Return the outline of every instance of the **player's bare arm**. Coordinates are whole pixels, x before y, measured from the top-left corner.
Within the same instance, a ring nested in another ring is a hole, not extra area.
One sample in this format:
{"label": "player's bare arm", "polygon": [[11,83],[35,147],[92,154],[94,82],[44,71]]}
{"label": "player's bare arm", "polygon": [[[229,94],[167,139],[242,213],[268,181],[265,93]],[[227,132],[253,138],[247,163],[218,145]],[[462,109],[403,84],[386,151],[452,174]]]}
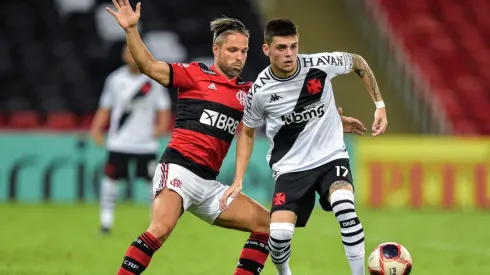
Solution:
{"label": "player's bare arm", "polygon": [[153,57],[141,39],[137,26],[140,17],[141,3],[137,4],[134,11],[128,0],[111,0],[116,8],[116,12],[106,6],[106,10],[112,15],[113,15],[121,27],[125,30],[128,47],[137,65],[140,72],[147,75],[164,86],[168,86],[170,79],[170,68],[168,63],[164,62],[160,62]]}
{"label": "player's bare arm", "polygon": [[370,95],[374,102],[382,101],[383,100],[381,96],[377,82],[375,78],[374,74],[367,63],[362,56],[355,54],[351,54],[353,61],[353,67],[352,71],[356,73],[361,79],[364,83]]}
{"label": "player's bare arm", "polygon": [[351,54],[353,61],[353,66],[352,71],[356,73],[363,82],[370,95],[372,99],[376,104],[376,108],[375,117],[372,129],[373,136],[377,136],[384,133],[388,124],[386,112],[381,94],[374,74],[369,66],[362,56],[355,54]]}
{"label": "player's bare arm", "polygon": [[235,177],[233,183],[224,194],[220,201],[220,207],[224,212],[228,207],[227,201],[228,197],[235,197],[241,192],[243,185],[243,181],[248,164],[252,153],[256,130],[257,129],[248,127],[242,123],[242,127],[237,143],[236,168]]}
{"label": "player's bare arm", "polygon": [[104,133],[103,135],[104,128],[107,124],[109,120],[110,112],[110,110],[106,108],[102,108],[98,109],[93,120],[90,133],[94,141],[97,145],[102,146],[104,142]]}

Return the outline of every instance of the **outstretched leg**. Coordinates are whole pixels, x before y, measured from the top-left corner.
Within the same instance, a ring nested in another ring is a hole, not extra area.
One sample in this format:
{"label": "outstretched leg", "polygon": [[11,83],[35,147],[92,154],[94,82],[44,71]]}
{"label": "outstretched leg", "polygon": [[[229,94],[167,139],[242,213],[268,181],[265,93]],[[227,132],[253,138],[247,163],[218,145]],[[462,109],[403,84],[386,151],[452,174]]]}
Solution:
{"label": "outstretched leg", "polygon": [[275,265],[279,275],[292,275],[289,265],[289,260],[292,252],[291,245],[291,241],[294,231],[297,217],[294,212],[286,210],[272,212],[271,218],[270,231],[269,245],[271,252],[271,260]]}
{"label": "outstretched leg", "polygon": [[239,194],[231,203],[228,209],[217,217],[213,224],[221,227],[243,231],[251,233],[241,252],[238,265],[233,275],[259,275],[263,269],[269,253],[269,249],[268,245],[270,217],[269,212],[257,202],[243,194]]}
{"label": "outstretched leg", "polygon": [[362,225],[358,218],[354,205],[354,194],[352,185],[346,181],[339,180],[332,184],[329,189],[329,196],[328,198],[340,227],[342,241],[350,267],[352,275],[364,275],[365,266],[364,265],[365,252],[364,243],[364,233]]}
{"label": "outstretched leg", "polygon": [[150,225],[146,232],[143,233],[131,244],[126,253],[122,264],[117,275],[131,275],[142,274],[143,272],[149,265],[153,255],[167,239],[175,227],[179,218],[182,213],[182,199],[179,194],[169,189],[165,188],[155,197],[152,212],[152,220]]}
{"label": "outstretched leg", "polygon": [[179,175],[186,179],[179,167],[166,164],[158,164],[153,181],[155,197],[153,201],[152,210],[152,217],[150,225],[147,230],[138,237],[130,246],[127,251],[120,269],[117,275],[132,275],[141,274],[149,265],[153,255],[167,239],[175,227],[184,210],[188,208],[190,204],[190,199],[185,195],[186,193],[181,188],[175,188],[168,184],[170,179],[178,178]]}
{"label": "outstretched leg", "polygon": [[272,222],[271,224],[270,213],[258,203],[243,194],[239,194],[231,203],[228,209],[217,217],[214,224],[218,226],[248,232],[252,232],[243,249],[240,256],[239,263],[235,271],[234,275],[258,275],[262,271],[268,255],[270,251],[272,260],[276,266],[279,275],[290,275],[289,262],[290,253],[291,253],[290,243],[295,226],[296,214],[290,211],[277,211],[272,214]]}

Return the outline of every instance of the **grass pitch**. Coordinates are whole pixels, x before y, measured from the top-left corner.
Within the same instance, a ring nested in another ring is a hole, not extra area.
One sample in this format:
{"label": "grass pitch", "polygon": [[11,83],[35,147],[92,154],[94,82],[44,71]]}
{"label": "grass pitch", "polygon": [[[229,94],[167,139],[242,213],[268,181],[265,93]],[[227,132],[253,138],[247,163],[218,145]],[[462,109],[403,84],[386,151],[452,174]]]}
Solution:
{"label": "grass pitch", "polygon": [[[147,228],[150,210],[146,206],[125,204],[118,204],[115,228],[110,236],[101,236],[98,232],[98,205],[30,205],[0,204],[0,275],[88,275],[116,274],[128,245]],[[413,275],[481,274],[490,274],[490,218],[488,212],[439,211],[433,210],[418,211],[400,210],[373,210],[360,208],[358,212],[366,233],[366,255],[378,244],[387,241],[396,241],[404,245],[412,255],[414,262]],[[145,275],[169,274],[176,275],[232,275],[241,249],[249,234],[211,227],[186,212],[166,244],[155,255]],[[296,230],[293,240],[291,266],[295,275],[350,274],[340,239],[339,227],[332,215],[315,209],[307,228]],[[275,269],[269,258],[262,275],[276,275]]]}

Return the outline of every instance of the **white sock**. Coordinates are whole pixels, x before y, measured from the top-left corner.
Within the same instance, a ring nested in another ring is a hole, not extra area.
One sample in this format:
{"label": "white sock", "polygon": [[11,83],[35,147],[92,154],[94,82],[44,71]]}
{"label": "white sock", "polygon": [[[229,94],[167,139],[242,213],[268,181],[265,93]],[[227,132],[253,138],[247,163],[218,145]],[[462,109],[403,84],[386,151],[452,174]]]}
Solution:
{"label": "white sock", "polygon": [[339,222],[342,239],[347,259],[348,259],[352,275],[364,275],[365,271],[364,256],[365,258],[364,237],[364,231],[355,211],[354,204],[354,194],[348,190],[338,190],[333,192],[330,198],[330,202],[337,220]]}
{"label": "white sock", "polygon": [[117,197],[117,185],[115,181],[106,177],[102,181],[101,187],[100,198],[100,207],[101,211],[100,216],[101,227],[110,229],[112,227],[114,219],[114,213],[115,205]]}
{"label": "white sock", "polygon": [[274,222],[270,224],[270,231],[269,244],[271,260],[275,265],[279,275],[292,275],[291,271],[289,267],[289,261],[291,253],[291,247],[290,245],[293,234],[294,233],[295,225],[290,223],[274,223]]}

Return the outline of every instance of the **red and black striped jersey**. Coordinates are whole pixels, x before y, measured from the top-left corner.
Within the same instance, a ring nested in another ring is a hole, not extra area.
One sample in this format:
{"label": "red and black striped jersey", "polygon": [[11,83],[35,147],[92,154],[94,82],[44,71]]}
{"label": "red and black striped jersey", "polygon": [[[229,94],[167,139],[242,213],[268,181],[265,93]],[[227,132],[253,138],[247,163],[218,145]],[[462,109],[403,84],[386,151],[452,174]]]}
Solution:
{"label": "red and black striped jersey", "polygon": [[173,87],[178,89],[177,111],[175,125],[170,141],[161,158],[161,162],[179,164],[205,179],[216,179],[223,161],[228,151],[242,117],[247,93],[252,83],[244,81],[238,77],[230,80],[216,70],[214,66],[208,67],[201,63],[176,63],[170,64],[170,78],[169,87]]}

